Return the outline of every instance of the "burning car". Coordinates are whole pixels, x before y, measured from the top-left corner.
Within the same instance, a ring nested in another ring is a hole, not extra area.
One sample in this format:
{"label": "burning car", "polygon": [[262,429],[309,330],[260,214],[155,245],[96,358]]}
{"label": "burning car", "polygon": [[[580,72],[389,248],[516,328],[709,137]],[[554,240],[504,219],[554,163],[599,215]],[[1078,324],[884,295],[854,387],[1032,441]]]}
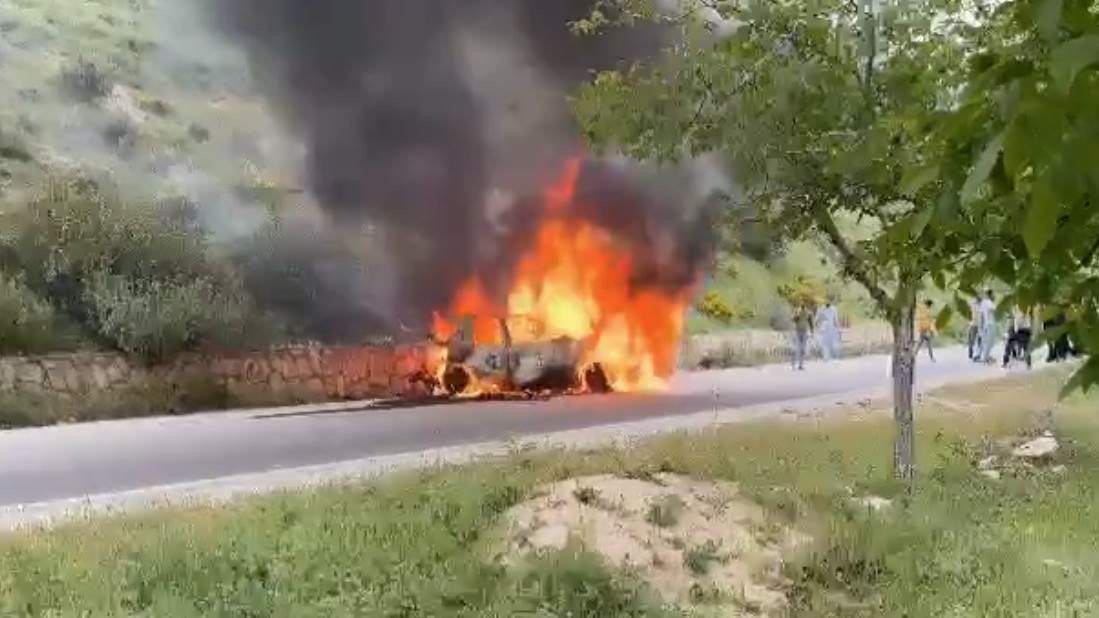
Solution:
{"label": "burning car", "polygon": [[598,393],[610,392],[612,387],[600,363],[589,359],[591,340],[564,336],[540,338],[523,335],[544,331],[544,327],[528,316],[510,316],[503,318],[465,316],[458,321],[458,327],[445,340],[433,333],[432,340],[437,349],[434,366],[431,372],[435,388],[452,397],[530,397],[587,392]]}
{"label": "burning car", "polygon": [[589,204],[605,195],[578,196],[576,189],[581,171],[581,160],[572,160],[527,212],[529,229],[505,261],[509,268],[488,269],[495,277],[473,272],[455,291],[449,303],[434,313],[432,332],[439,349],[437,380],[451,393],[478,393],[483,390],[535,392],[539,390],[632,392],[664,390],[675,366],[685,309],[689,305],[693,286],[663,275],[659,230],[642,226],[629,235],[591,215]]}

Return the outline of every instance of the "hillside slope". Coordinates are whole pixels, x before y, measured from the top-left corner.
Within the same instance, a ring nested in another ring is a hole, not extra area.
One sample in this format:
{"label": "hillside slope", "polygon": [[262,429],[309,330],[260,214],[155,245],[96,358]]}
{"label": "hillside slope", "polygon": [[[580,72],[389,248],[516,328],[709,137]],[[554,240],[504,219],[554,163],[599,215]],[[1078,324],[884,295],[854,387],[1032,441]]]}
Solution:
{"label": "hillside slope", "polygon": [[[151,0],[101,0],[73,1],[10,0],[0,4],[0,205],[17,208],[51,176],[75,173],[107,176],[125,192],[141,200],[183,199],[196,206],[203,225],[231,241],[259,228],[273,203],[299,203],[301,151],[257,98],[241,54],[210,33],[190,4]],[[782,256],[764,263],[740,255],[724,259],[708,287],[734,310],[730,320],[714,320],[694,311],[690,321],[691,331],[710,331],[740,326],[767,327],[784,311],[779,288],[806,278],[838,300],[842,313],[858,320],[870,314],[866,296],[858,287],[842,282],[814,244],[794,243]]]}
{"label": "hillside slope", "polygon": [[46,174],[80,173],[110,176],[119,185],[141,197],[186,197],[207,207],[206,212],[233,210],[233,217],[207,217],[207,223],[247,229],[261,212],[250,206],[263,199],[262,190],[276,178],[290,178],[297,167],[297,150],[255,98],[241,55],[209,34],[189,3],[172,4],[150,0],[90,0],[86,2],[27,0],[0,2],[0,200],[17,201]]}

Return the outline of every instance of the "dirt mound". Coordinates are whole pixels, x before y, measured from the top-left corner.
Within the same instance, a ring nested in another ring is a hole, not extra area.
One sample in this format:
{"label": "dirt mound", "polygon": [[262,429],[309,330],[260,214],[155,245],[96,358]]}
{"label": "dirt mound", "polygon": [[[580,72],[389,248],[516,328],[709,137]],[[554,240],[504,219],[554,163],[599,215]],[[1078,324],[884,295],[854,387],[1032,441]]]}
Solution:
{"label": "dirt mound", "polygon": [[567,480],[545,487],[535,498],[509,510],[506,560],[514,560],[532,552],[563,549],[573,543],[600,555],[610,564],[628,569],[644,578],[668,603],[717,615],[777,615],[786,603],[781,568],[785,556],[809,539],[797,532],[768,519],[763,509],[741,496],[735,484],[704,482],[673,475],[659,475],[643,480],[604,475]]}

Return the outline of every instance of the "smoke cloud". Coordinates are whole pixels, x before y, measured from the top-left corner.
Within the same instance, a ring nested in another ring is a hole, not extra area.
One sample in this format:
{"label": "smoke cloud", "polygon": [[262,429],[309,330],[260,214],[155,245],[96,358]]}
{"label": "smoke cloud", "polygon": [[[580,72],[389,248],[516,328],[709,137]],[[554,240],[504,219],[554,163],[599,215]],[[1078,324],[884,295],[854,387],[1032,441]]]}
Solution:
{"label": "smoke cloud", "polygon": [[[362,295],[371,299],[369,320],[360,315],[360,323],[421,327],[432,311],[447,305],[457,286],[475,271],[497,279],[506,273],[531,226],[537,189],[557,175],[565,158],[578,152],[580,139],[564,97],[593,71],[657,55],[674,33],[657,27],[617,30],[599,37],[575,37],[567,23],[589,14],[591,0],[213,0],[209,9],[220,31],[245,51],[254,78],[287,128],[305,143],[308,187],[335,229],[375,229],[388,249],[376,278],[385,285]],[[693,205],[715,184],[689,169],[654,170],[626,162],[592,161],[585,164],[578,189],[589,218],[644,247],[664,247],[652,261],[677,268],[658,268],[655,284],[681,286],[702,264],[711,228]],[[493,196],[504,201],[506,226],[492,210]],[[362,303],[348,303],[350,312]]]}

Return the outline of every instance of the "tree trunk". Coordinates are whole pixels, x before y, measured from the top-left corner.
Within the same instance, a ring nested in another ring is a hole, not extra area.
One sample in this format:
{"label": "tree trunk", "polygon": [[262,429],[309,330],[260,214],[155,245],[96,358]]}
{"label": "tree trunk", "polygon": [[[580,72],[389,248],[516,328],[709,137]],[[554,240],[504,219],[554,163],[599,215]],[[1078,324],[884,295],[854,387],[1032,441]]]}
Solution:
{"label": "tree trunk", "polygon": [[893,343],[891,370],[895,427],[896,434],[894,448],[894,472],[897,479],[902,481],[911,489],[915,471],[915,441],[913,417],[914,371],[914,303],[905,302],[899,307],[892,319]]}

